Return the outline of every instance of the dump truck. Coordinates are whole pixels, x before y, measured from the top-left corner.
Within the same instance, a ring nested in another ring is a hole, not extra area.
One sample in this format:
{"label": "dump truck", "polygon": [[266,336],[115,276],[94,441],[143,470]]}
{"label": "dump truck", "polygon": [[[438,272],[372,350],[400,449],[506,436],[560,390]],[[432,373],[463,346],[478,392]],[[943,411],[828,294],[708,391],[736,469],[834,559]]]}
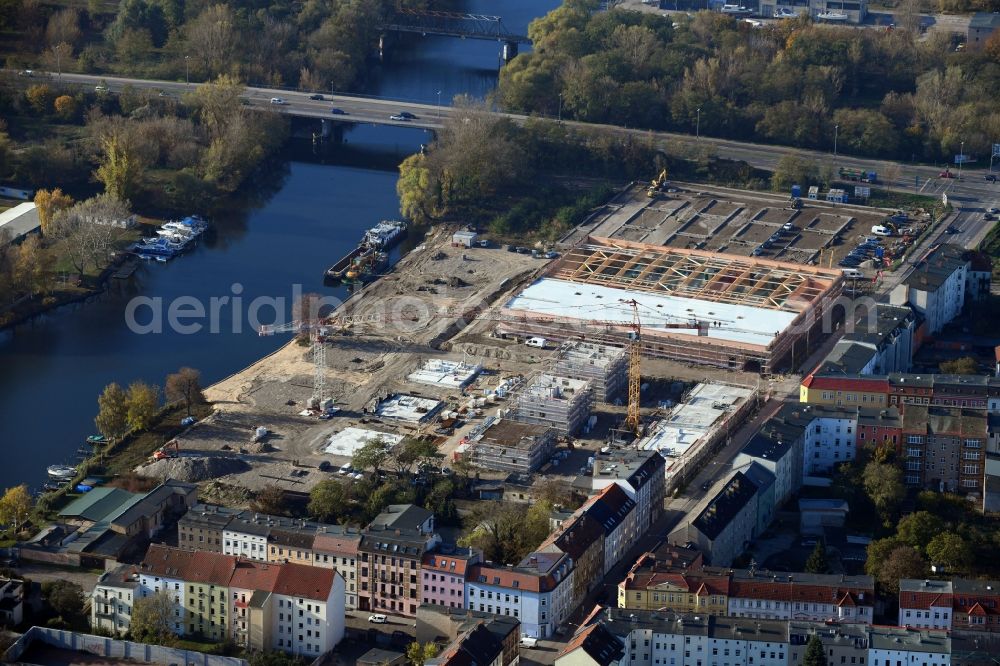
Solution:
{"label": "dump truck", "polygon": [[839,169],[839,176],[843,179],[855,182],[876,183],[877,181],[877,173],[873,171],[869,171],[861,169],[842,168]]}

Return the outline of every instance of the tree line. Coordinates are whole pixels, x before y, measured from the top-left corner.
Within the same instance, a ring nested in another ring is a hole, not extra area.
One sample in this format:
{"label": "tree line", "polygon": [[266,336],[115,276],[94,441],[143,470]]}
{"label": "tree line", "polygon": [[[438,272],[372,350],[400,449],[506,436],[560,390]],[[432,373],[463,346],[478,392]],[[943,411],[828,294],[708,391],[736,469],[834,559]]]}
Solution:
{"label": "tree line", "polygon": [[[152,426],[161,409],[160,388],[139,380],[130,384],[127,390],[114,381],[105,387],[98,399],[98,413],[94,420],[99,433],[112,442],[120,440],[128,433],[146,430]],[[205,399],[201,386],[200,371],[184,366],[178,372],[167,375],[164,386],[163,395],[168,403],[184,406],[187,416],[191,416],[193,406],[204,403]]]}
{"label": "tree line", "polygon": [[598,0],[565,0],[561,6],[528,26],[534,51],[521,54],[502,70],[497,97],[505,109],[588,121],[684,132],[829,150],[836,140],[838,151],[889,158],[949,159],[964,146],[967,154],[984,156],[1000,135],[1000,113],[996,107],[996,80],[1000,75],[1000,37],[992,38],[981,52],[954,52],[951,36],[939,31],[920,38],[915,0],[904,0],[894,31],[815,25],[807,19],[784,20],[758,28],[713,11],[665,18],[623,9],[598,12]]}
{"label": "tree line", "polygon": [[36,0],[3,0],[0,4],[0,28],[13,36],[7,55],[9,66],[32,66],[56,72],[116,73],[162,79],[204,81],[226,73],[247,81],[274,86],[294,86],[315,90],[346,90],[366,79],[366,61],[377,47],[382,25],[398,4],[415,10],[445,3],[424,0],[344,0],[337,2],[279,0],[271,3],[242,0],[222,3],[203,0],[121,0],[110,13],[100,0],[88,0],[86,7],[50,5]]}

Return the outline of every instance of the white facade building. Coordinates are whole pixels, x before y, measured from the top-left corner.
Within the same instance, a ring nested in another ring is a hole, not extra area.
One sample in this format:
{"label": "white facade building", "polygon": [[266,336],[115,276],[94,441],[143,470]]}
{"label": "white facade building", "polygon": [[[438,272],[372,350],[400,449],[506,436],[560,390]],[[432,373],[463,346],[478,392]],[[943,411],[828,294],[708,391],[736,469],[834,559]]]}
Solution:
{"label": "white facade building", "polygon": [[325,598],[315,594],[306,595],[301,591],[288,590],[284,595],[278,591],[282,588],[280,581],[271,601],[272,639],[275,648],[292,654],[315,658],[333,649],[343,638],[345,630],[345,616],[344,612],[345,586],[342,576],[336,574]]}
{"label": "white facade building", "polygon": [[965,301],[970,263],[966,258],[966,249],[954,245],[944,244],[937,247],[915,266],[913,272],[900,284],[890,292],[890,304],[895,305],[908,304],[925,317],[927,333],[934,335],[963,311]]}
{"label": "white facade building", "polygon": [[91,629],[99,629],[110,632],[114,635],[120,635],[126,632],[130,625],[135,592],[139,584],[138,576],[135,572],[135,566],[124,565],[101,575],[91,595]]}
{"label": "white facade building", "polygon": [[842,411],[813,406],[811,410],[813,417],[804,434],[803,457],[803,476],[826,474],[836,469],[841,463],[853,460],[856,456],[857,416],[856,412]]}

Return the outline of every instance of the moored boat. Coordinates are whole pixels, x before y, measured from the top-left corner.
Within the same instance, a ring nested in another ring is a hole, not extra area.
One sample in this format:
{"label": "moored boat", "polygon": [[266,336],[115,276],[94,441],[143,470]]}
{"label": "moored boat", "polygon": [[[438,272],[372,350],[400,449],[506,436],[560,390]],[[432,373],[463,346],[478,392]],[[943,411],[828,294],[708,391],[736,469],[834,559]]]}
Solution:
{"label": "moored boat", "polygon": [[48,477],[59,480],[65,480],[72,479],[76,474],[76,468],[68,465],[50,465],[47,469]]}
{"label": "moored boat", "polygon": [[86,443],[90,445],[103,445],[108,443],[108,439],[104,435],[96,434],[95,435],[91,435],[86,438]]}

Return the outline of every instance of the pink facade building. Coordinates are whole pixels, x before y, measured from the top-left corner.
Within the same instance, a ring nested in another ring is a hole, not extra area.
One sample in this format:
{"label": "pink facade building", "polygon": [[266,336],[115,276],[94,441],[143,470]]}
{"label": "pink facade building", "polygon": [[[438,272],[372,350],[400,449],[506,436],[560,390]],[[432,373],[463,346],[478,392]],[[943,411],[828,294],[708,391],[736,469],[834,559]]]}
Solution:
{"label": "pink facade building", "polygon": [[470,566],[480,561],[479,553],[467,548],[453,553],[429,552],[424,555],[421,566],[421,602],[455,608],[463,608],[466,573]]}

